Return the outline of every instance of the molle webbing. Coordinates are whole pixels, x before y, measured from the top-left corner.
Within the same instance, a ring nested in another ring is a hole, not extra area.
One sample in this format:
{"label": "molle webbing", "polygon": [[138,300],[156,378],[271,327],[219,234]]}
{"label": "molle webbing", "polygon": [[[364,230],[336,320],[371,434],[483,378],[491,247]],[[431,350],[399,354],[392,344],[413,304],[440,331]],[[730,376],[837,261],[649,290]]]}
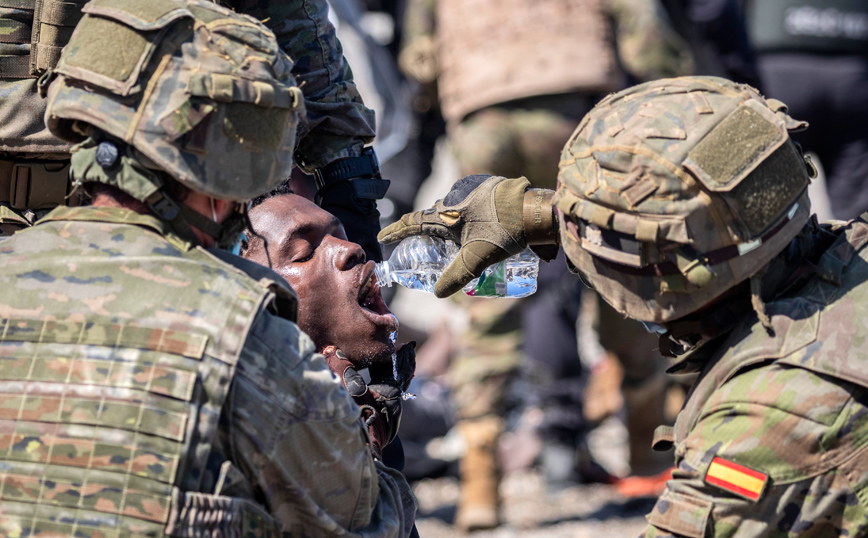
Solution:
{"label": "molle webbing", "polygon": [[162,535],[178,511],[173,501],[186,474],[200,475],[201,469],[190,469],[190,425],[197,420],[197,401],[203,398],[217,399],[213,403],[219,407],[225,394],[201,394],[197,380],[206,372],[231,376],[231,367],[204,355],[208,336],[102,322],[69,323],[7,318],[0,327],[0,461],[0,502],[3,508],[0,518],[0,535],[11,535],[50,531],[69,536],[88,535],[115,536]]}
{"label": "molle webbing", "polygon": [[20,45],[19,54],[0,54],[0,79],[13,79],[36,78],[48,69],[56,65],[63,47],[68,41],[76,25],[82,17],[81,7],[87,2],[83,0],[0,0],[0,43]]}

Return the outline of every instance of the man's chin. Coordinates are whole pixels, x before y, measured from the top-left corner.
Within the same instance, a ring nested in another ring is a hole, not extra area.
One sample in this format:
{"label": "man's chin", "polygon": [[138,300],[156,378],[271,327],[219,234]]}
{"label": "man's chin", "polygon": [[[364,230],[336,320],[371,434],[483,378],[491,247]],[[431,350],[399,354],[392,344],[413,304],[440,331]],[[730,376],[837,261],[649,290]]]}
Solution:
{"label": "man's chin", "polygon": [[353,364],[359,369],[365,368],[377,364],[391,364],[392,356],[396,351],[396,346],[389,342],[369,341],[360,345],[359,340],[345,345],[331,344],[342,350]]}

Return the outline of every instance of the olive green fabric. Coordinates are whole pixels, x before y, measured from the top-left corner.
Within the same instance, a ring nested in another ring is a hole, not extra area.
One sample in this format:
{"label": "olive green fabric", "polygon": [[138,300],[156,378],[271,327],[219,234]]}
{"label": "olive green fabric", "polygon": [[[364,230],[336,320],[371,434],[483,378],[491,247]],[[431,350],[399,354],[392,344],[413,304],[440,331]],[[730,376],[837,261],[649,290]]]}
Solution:
{"label": "olive green fabric", "polygon": [[646,83],[607,97],[585,117],[563,150],[555,203],[565,217],[561,221],[561,242],[574,265],[614,308],[628,317],[658,323],[678,319],[699,309],[760,270],[799,232],[811,213],[806,191],[810,176],[805,161],[789,139],[788,130],[806,127],[788,116],[782,102],[767,101],[751,87],[712,77],[683,77]]}
{"label": "olive green fabric", "polygon": [[[143,35],[131,28],[116,24],[107,19],[91,17],[87,17],[79,25],[79,32],[90,37],[86,40],[79,42],[73,52],[67,55],[65,59],[67,65],[88,69],[98,74],[106,76],[118,81],[125,81],[132,75],[149,42]],[[108,55],[107,51],[117,51]]]}
{"label": "olive green fabric", "polygon": [[[279,48],[273,33],[255,20],[203,0],[163,0],[144,7],[128,0],[98,0],[85,6],[85,16],[66,48],[55,70],[56,77],[50,86],[45,121],[52,133],[67,141],[82,142],[82,128],[72,128],[76,124],[88,124],[134,147],[154,165],[194,191],[218,198],[243,201],[268,191],[289,176],[292,167],[296,128],[304,109],[303,98],[290,73],[292,62]],[[140,200],[145,200],[147,188],[137,184],[125,184],[120,176],[118,187]],[[200,21],[187,6],[196,6],[196,13],[212,13],[210,22]],[[187,115],[181,122],[175,120],[179,114]],[[190,125],[186,136],[178,136]],[[189,115],[194,107],[198,115]]]}
{"label": "olive green fabric", "polygon": [[[228,267],[200,249],[188,250],[171,245],[153,231],[160,230],[156,220],[119,209],[63,208],[44,218],[43,223],[4,241],[0,280],[17,291],[2,299],[0,380],[0,423],[8,434],[2,436],[3,488],[0,528],[5,536],[53,531],[65,535],[161,535],[183,508],[185,491],[200,490],[218,430],[218,420],[248,331],[254,318],[273,297],[265,285]],[[282,526],[257,507],[247,515],[258,517],[265,537],[277,537]],[[160,255],[175,270],[167,272],[155,268]],[[59,245],[80,244],[75,258]],[[231,522],[214,520],[215,528],[232,529]],[[134,262],[119,253],[144,255]],[[101,222],[75,221],[86,216]]]}
{"label": "olive green fabric", "polygon": [[[766,307],[774,333],[770,334],[753,314],[740,319],[731,333],[678,359],[702,372],[678,418],[674,434],[676,470],[649,517],[645,537],[757,537],[820,538],[835,536],[864,536],[868,528],[868,383],[868,357],[864,343],[868,313],[868,224],[863,217],[853,222],[823,225],[838,236],[817,261],[818,270],[804,285],[768,300]],[[750,500],[710,483],[705,477],[715,456],[766,475],[765,489],[758,500]]]}

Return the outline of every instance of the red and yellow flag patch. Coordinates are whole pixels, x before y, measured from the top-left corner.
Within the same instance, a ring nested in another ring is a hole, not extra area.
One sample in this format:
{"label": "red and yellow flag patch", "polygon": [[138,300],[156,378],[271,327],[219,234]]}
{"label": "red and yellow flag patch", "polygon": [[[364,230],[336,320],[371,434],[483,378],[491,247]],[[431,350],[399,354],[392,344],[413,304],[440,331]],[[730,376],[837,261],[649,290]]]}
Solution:
{"label": "red and yellow flag patch", "polygon": [[752,501],[758,501],[761,497],[768,480],[768,475],[752,470],[716,456],[712,461],[705,476],[705,482],[724,490]]}

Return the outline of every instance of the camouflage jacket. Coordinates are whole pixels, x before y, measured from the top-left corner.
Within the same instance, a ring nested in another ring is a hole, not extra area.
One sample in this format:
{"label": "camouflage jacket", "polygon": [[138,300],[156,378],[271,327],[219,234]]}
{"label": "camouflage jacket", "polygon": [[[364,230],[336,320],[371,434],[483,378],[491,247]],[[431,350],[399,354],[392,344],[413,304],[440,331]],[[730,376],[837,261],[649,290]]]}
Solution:
{"label": "camouflage jacket", "polygon": [[41,223],[0,242],[0,282],[8,291],[0,302],[0,472],[5,485],[0,494],[0,534],[12,536],[48,532],[72,536],[167,535],[280,536],[408,536],[416,507],[403,476],[374,462],[367,448],[368,437],[355,405],[309,340],[288,318],[295,315],[295,294],[271,271],[220,251],[210,252],[183,242],[158,219],[119,208],[63,208],[51,212]]}
{"label": "camouflage jacket", "polygon": [[742,322],[716,347],[697,349],[710,357],[675,425],[674,440],[677,469],[648,519],[647,537],[808,537],[861,536],[868,532],[868,350],[865,346],[868,327],[868,225],[864,217],[836,230],[838,238],[819,258],[815,275],[795,292],[789,292],[765,304],[774,330],[770,336],[753,314]]}
{"label": "camouflage jacket", "polygon": [[[365,143],[370,142],[375,134],[374,113],[364,105],[353,81],[352,73],[344,58],[332,24],[328,21],[328,5],[326,0],[224,0],[228,7],[262,20],[275,34],[281,47],[294,61],[292,73],[304,93],[307,117],[299,129],[297,139],[297,158],[308,172],[341,157],[359,155]],[[0,80],[0,153],[22,153],[32,157],[44,154],[68,154],[69,144],[53,137],[42,124],[46,103],[36,92],[36,77],[14,80]],[[33,17],[32,7],[28,12],[27,2],[19,2],[20,7],[0,9],[0,32],[6,39],[0,45],[0,65],[17,57],[26,60],[30,53],[29,35]],[[75,8],[76,2],[64,4],[63,9]],[[5,35],[11,31],[22,33],[22,40],[13,34]]]}

